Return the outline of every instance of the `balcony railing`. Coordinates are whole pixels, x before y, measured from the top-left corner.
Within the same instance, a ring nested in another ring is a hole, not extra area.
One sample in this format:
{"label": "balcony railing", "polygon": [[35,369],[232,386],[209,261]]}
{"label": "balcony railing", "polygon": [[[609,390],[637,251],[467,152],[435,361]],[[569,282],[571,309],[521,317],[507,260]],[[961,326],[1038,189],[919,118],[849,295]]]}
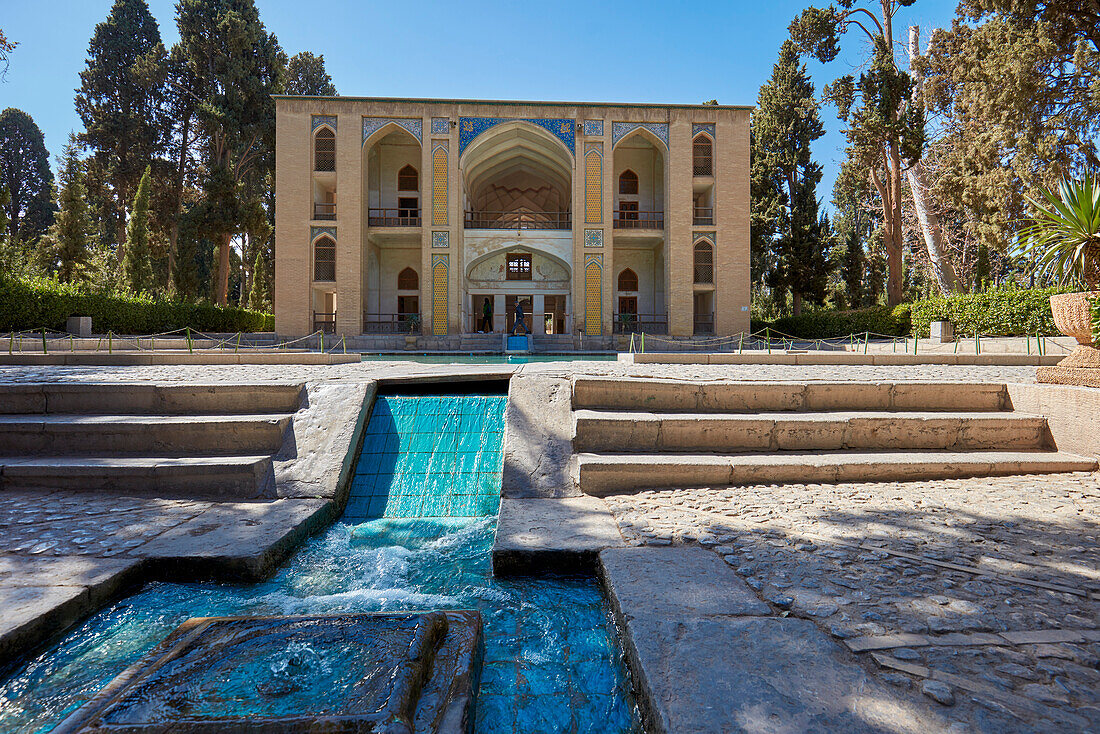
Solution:
{"label": "balcony railing", "polygon": [[714,335],[714,316],[694,315],[694,335]]}
{"label": "balcony railing", "polygon": [[421,212],[419,208],[369,208],[368,213],[368,226],[387,227],[421,227]]}
{"label": "balcony railing", "polygon": [[374,314],[365,312],[363,316],[363,334],[413,334],[419,332],[421,321],[420,313],[406,313]]}
{"label": "balcony railing", "polygon": [[616,210],[614,214],[614,228],[619,229],[664,229],[664,217],[663,212]]}
{"label": "balcony railing", "polygon": [[321,331],[325,333],[335,333],[336,316],[336,312],[313,312],[313,331]]}
{"label": "balcony railing", "polygon": [[705,225],[710,226],[714,224],[714,209],[705,207],[695,207],[694,211],[693,222],[694,225]]}
{"label": "balcony railing", "polygon": [[619,313],[614,315],[613,329],[616,334],[642,333],[657,334],[667,334],[668,330],[667,318],[666,314],[645,314]]}
{"label": "balcony railing", "polygon": [[313,218],[315,220],[336,220],[336,203],[314,203]]}
{"label": "balcony railing", "polygon": [[544,212],[522,211],[499,212],[485,211],[466,211],[465,216],[465,229],[520,229],[553,230],[572,229],[571,212]]}

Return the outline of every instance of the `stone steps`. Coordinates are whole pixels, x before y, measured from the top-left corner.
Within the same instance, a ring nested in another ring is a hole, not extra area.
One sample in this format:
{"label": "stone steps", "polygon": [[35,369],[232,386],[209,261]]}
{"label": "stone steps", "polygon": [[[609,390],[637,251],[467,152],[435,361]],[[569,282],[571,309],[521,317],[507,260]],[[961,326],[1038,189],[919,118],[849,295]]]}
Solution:
{"label": "stone steps", "polygon": [[906,383],[804,382],[705,382],[653,379],[616,379],[583,377],[575,379],[573,386],[573,408],[695,413],[740,413],[806,411],[913,411],[988,412],[1009,410],[1006,386],[997,384],[945,383],[919,382]]}
{"label": "stone steps", "polygon": [[181,415],[106,415],[45,413],[45,414],[0,415],[0,456],[31,454],[69,455],[106,453],[118,455],[141,454],[159,456],[272,454],[278,452],[291,420],[290,414]]}
{"label": "stone steps", "polygon": [[0,385],[0,414],[78,413],[123,414],[144,414],[159,415],[293,413],[303,406],[303,387],[299,384],[228,384],[206,385],[127,383],[88,384],[84,383],[28,383]]}
{"label": "stone steps", "polygon": [[1045,417],[1005,412],[874,411],[745,413],[667,413],[581,409],[574,412],[574,450],[578,452],[666,451],[681,452],[803,451],[853,449],[981,450],[994,449],[1046,449],[1052,446]]}
{"label": "stone steps", "polygon": [[82,491],[107,491],[162,497],[177,496],[211,498],[249,499],[274,496],[274,475],[271,455],[238,456],[128,457],[113,455],[95,456],[3,457],[0,461],[0,491],[35,489]]}
{"label": "stone steps", "polygon": [[582,491],[589,495],[601,496],[637,490],[760,484],[911,481],[988,476],[1085,471],[1096,471],[1097,460],[1056,451],[814,451],[805,452],[726,454],[698,453],[688,454],[654,453],[581,453],[576,456],[577,480]]}

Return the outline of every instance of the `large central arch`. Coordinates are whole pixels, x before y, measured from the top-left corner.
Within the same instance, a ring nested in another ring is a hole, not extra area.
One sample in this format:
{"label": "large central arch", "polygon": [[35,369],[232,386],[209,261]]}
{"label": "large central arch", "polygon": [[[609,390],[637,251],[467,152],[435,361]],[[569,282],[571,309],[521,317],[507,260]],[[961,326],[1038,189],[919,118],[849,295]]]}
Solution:
{"label": "large central arch", "polygon": [[471,142],[461,156],[460,165],[462,171],[467,225],[474,228],[506,228],[569,229],[572,193],[573,156],[562,142],[545,130],[529,122],[517,120],[496,125]]}

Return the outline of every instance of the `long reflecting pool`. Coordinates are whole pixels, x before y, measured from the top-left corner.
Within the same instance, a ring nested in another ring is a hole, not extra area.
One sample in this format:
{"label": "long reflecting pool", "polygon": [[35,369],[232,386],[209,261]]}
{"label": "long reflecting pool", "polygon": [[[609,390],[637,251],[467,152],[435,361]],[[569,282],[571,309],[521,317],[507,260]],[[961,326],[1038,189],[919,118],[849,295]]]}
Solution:
{"label": "long reflecting pool", "polygon": [[[236,614],[292,614],[466,608],[481,609],[485,631],[485,656],[477,707],[477,732],[639,732],[640,726],[611,619],[595,579],[585,577],[495,579],[489,563],[500,489],[502,419],[505,399],[499,396],[379,397],[367,430],[348,505],[342,520],[308,543],[268,582],[252,585],[155,583],[93,616],[53,648],[13,672],[0,685],[0,732],[46,732],[188,617]],[[263,670],[241,665],[250,685],[287,684],[286,676],[299,676],[287,689],[310,692],[310,665],[286,665],[290,659],[311,661],[311,651],[287,650],[287,661],[272,660]],[[316,690],[317,696],[340,696],[338,691]]]}

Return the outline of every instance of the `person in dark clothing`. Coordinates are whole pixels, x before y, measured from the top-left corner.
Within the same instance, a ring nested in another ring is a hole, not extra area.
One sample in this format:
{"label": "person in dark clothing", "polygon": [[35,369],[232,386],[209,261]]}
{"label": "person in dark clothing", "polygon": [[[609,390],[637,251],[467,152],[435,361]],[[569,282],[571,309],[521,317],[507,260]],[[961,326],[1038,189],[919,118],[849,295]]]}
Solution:
{"label": "person in dark clothing", "polygon": [[512,333],[514,335],[517,329],[521,327],[523,328],[523,335],[529,335],[530,331],[525,322],[525,314],[523,308],[522,301],[517,300],[515,310],[515,322],[513,326]]}
{"label": "person in dark clothing", "polygon": [[487,296],[484,300],[482,311],[481,327],[479,331],[482,333],[491,333],[493,330],[493,310],[491,301]]}

